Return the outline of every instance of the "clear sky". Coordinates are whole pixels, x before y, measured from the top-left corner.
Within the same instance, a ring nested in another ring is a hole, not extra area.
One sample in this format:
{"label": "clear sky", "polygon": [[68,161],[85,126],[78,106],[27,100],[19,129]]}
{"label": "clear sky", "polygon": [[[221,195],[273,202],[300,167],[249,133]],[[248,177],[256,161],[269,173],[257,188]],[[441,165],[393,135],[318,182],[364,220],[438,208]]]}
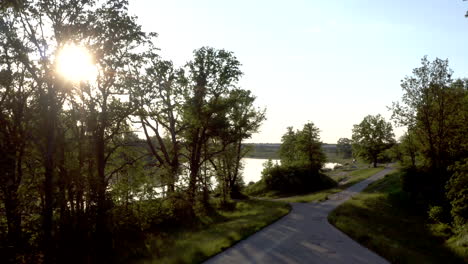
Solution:
{"label": "clear sky", "polygon": [[[388,121],[391,113],[385,108],[401,98],[402,92],[399,81],[406,75],[411,75],[412,69],[420,66],[420,59],[426,54],[432,60],[437,57],[448,60],[457,77],[468,77],[468,18],[464,17],[468,3],[461,0],[319,0],[290,0],[286,1],[242,0],[231,1],[215,0],[130,0],[130,12],[138,16],[144,30],[157,32],[159,36],[156,44],[161,50],[160,55],[180,66],[192,58],[192,50],[205,46],[232,51],[242,64],[244,75],[240,83],[241,87],[252,91],[257,97],[257,105],[267,109],[267,118],[258,134],[254,135],[249,142],[279,142],[288,125],[300,129],[305,122],[312,121],[321,131],[322,142],[334,143],[341,137],[351,137],[352,124],[357,124],[368,114],[382,114]],[[401,129],[396,131],[397,136],[401,135]]]}

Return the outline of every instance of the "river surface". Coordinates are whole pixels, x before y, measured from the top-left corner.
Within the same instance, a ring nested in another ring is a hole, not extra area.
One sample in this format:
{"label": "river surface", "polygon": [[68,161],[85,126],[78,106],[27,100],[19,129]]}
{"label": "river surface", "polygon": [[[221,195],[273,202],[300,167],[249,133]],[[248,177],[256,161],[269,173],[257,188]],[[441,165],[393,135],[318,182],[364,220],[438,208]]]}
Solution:
{"label": "river surface", "polygon": [[[245,184],[247,184],[252,181],[252,182],[256,182],[260,180],[261,178],[261,173],[263,169],[263,164],[269,160],[267,159],[266,159],[244,158],[243,157],[242,161],[244,165],[243,174]],[[336,165],[340,165],[337,163],[324,163],[324,168],[333,169]],[[280,161],[278,160],[272,160],[274,164],[275,162],[280,163]]]}

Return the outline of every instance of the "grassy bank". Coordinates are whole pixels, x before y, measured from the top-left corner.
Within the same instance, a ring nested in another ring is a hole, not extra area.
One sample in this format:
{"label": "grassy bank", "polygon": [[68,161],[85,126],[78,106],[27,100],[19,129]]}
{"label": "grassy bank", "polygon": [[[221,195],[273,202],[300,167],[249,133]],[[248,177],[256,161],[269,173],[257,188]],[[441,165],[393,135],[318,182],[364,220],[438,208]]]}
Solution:
{"label": "grassy bank", "polygon": [[231,210],[217,210],[215,214],[211,214],[200,218],[201,223],[196,227],[176,230],[172,230],[166,234],[160,234],[148,238],[146,243],[149,250],[153,254],[149,257],[135,262],[140,264],[159,263],[199,263],[229,247],[275,221],[289,212],[290,207],[287,203],[256,200],[237,201]]}
{"label": "grassy bank", "polygon": [[287,202],[301,202],[322,201],[327,199],[328,195],[330,195],[341,191],[352,185],[353,185],[375,174],[384,169],[382,166],[377,168],[369,168],[359,169],[352,171],[342,171],[341,175],[340,172],[334,176],[329,176],[333,179],[340,182],[340,177],[342,183],[336,188],[329,189],[316,192],[308,194],[295,196],[282,199],[280,200]]}
{"label": "grassy bank", "polygon": [[[372,184],[361,193],[337,208],[329,216],[329,221],[338,228],[360,243],[384,257],[393,263],[462,263],[468,260],[468,256],[465,250],[468,244],[459,243],[461,238],[454,238],[445,243],[446,238],[438,232],[434,226],[427,222],[425,212],[413,205],[406,193],[402,191],[399,173],[394,173]],[[450,248],[451,247],[460,253],[458,257]],[[462,252],[465,252],[464,261]]]}
{"label": "grassy bank", "polygon": [[326,172],[327,176],[340,183],[336,188],[327,189],[311,193],[297,195],[285,194],[270,190],[268,190],[265,184],[262,180],[252,185],[247,188],[247,194],[254,196],[272,199],[279,199],[286,202],[301,202],[322,201],[327,199],[328,195],[336,193],[371,176],[380,171],[383,170],[383,167],[373,168],[366,168],[363,166],[352,168],[348,166],[337,170]]}

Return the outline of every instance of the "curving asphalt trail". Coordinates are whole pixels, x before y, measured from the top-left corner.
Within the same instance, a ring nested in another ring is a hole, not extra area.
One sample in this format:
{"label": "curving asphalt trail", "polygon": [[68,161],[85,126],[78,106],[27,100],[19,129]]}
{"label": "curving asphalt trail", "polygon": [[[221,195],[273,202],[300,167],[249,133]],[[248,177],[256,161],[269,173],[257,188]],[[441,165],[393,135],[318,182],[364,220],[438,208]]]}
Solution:
{"label": "curving asphalt trail", "polygon": [[329,213],[339,205],[361,191],[372,182],[382,178],[393,169],[387,168],[378,173],[356,184],[341,192],[329,196],[329,200],[319,203],[293,203],[291,212],[276,222],[206,261],[205,264],[225,263],[288,263],[292,264],[299,263],[344,263],[348,264],[355,263],[369,263],[376,264],[389,262],[362,246],[328,223],[327,217]]}

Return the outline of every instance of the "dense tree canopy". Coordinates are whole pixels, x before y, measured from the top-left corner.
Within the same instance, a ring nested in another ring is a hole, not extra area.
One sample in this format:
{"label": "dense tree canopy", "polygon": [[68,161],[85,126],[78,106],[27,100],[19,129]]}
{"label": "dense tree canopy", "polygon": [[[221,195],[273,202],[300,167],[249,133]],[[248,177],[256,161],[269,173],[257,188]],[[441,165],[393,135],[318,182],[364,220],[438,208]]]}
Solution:
{"label": "dense tree canopy", "polygon": [[379,159],[379,155],[385,150],[391,147],[395,143],[393,131],[391,124],[385,120],[382,116],[378,115],[375,116],[367,115],[360,124],[354,125],[352,138],[354,151],[357,155],[370,162],[372,162],[375,168]]}
{"label": "dense tree canopy", "polygon": [[313,171],[317,171],[322,168],[325,158],[324,154],[321,147],[322,144],[320,140],[319,129],[311,122],[305,124],[302,130],[294,131],[292,127],[288,127],[286,132],[282,137],[282,143],[279,152],[281,163],[287,166],[290,165],[296,165],[309,167]]}
{"label": "dense tree canopy", "polygon": [[413,194],[424,198],[424,202],[431,206],[435,205],[443,207],[446,213],[451,212],[456,224],[461,227],[466,221],[466,201],[463,197],[466,192],[466,180],[465,165],[468,154],[468,138],[466,134],[468,130],[468,86],[467,80],[452,80],[453,71],[448,67],[448,60],[442,60],[437,58],[431,62],[425,56],[421,61],[421,66],[413,70],[413,75],[405,77],[401,85],[404,93],[401,102],[394,103],[392,107],[393,113],[392,118],[398,125],[405,126],[408,130],[402,141],[402,146],[405,155],[411,162],[404,177],[404,187]]}
{"label": "dense tree canopy", "polygon": [[282,138],[282,143],[279,150],[279,154],[281,161],[281,165],[277,164],[275,165],[271,162],[267,163],[265,168],[262,173],[262,178],[266,185],[269,189],[287,193],[300,193],[313,191],[331,187],[336,184],[335,181],[320,173],[326,158],[321,146],[319,130],[313,123],[309,122],[304,125],[302,130],[293,131],[293,127],[288,127],[286,132]]}
{"label": "dense tree canopy", "polygon": [[[208,194],[214,189],[212,179],[217,179],[225,194],[230,194],[242,179],[240,159],[246,154],[241,142],[255,133],[265,118],[264,111],[254,106],[255,97],[249,91],[238,87],[237,83],[241,76],[240,63],[232,52],[205,47],[195,50],[193,58],[180,68],[160,58],[154,45],[156,34],[143,32],[135,17],[128,15],[128,0],[91,1],[85,0],[52,1],[36,0],[32,1],[10,1],[0,7],[0,183],[0,262],[23,263],[80,263],[84,262],[105,263],[128,257],[127,243],[137,244],[141,250],[147,250],[143,236],[145,231],[156,230],[169,222],[174,226],[189,221],[199,207],[207,206]],[[88,52],[93,64],[93,76],[78,75],[79,67],[67,72],[81,78],[67,77],[60,67],[79,63],[75,53],[74,61],[61,61],[61,53],[73,48]]]}

